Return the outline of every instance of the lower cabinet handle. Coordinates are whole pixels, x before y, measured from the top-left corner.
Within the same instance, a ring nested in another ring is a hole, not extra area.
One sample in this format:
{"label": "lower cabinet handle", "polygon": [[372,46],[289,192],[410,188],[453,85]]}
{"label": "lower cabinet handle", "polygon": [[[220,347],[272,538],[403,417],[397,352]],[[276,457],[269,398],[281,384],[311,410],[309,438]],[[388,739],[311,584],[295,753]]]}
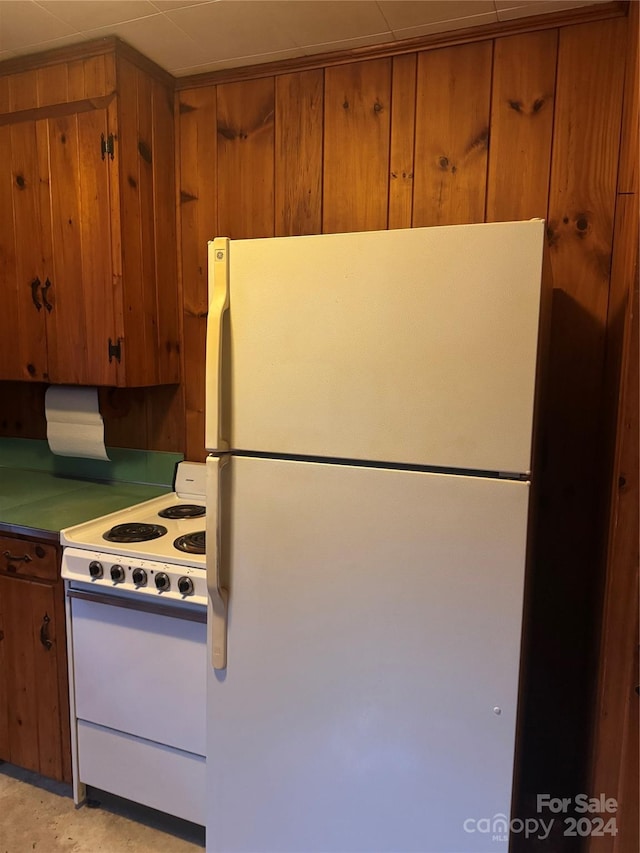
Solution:
{"label": "lower cabinet handle", "polygon": [[48,633],[49,628],[50,618],[47,613],[45,613],[41,627],[40,632],[40,641],[47,651],[51,650],[53,643],[49,638]]}
{"label": "lower cabinet handle", "polygon": [[40,280],[37,276],[30,284],[31,289],[32,301],[39,312],[41,310],[42,306],[38,298],[38,290],[41,284]]}
{"label": "lower cabinet handle", "polygon": [[7,550],[3,551],[3,556],[8,560],[12,562],[19,562],[21,561],[27,563],[31,562],[32,558],[29,554],[25,554],[21,556],[17,556],[13,555]]}

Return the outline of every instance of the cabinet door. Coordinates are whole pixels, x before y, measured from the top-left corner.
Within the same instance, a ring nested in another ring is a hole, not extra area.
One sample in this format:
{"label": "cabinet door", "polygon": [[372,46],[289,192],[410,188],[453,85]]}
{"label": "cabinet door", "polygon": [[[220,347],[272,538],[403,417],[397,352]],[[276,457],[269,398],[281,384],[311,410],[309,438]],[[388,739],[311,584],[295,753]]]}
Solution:
{"label": "cabinet door", "polygon": [[[4,663],[4,688],[1,701],[6,704],[7,733],[8,747],[3,757],[17,765],[56,779],[63,779],[66,774],[66,757],[63,753],[63,728],[68,709],[60,707],[65,698],[61,690],[62,679],[58,668],[64,664],[64,628],[59,616],[59,609],[56,599],[61,593],[59,586],[12,578],[0,574],[0,608],[3,624],[3,651],[0,655],[0,666]],[[0,708],[0,721],[3,712]]]}
{"label": "cabinet door", "polygon": [[47,131],[42,122],[26,121],[0,127],[0,149],[3,153],[0,163],[0,315],[0,379],[47,381],[48,377],[45,319],[46,310],[43,305],[42,290],[46,281],[49,258],[49,207],[46,157],[42,160],[42,134]]}
{"label": "cabinet door", "polygon": [[109,341],[117,342],[115,294],[120,282],[114,281],[112,262],[110,199],[109,189],[111,157],[101,153],[101,137],[108,138],[107,110],[103,109],[47,119],[53,262],[47,301],[52,306],[47,319],[47,330],[50,380],[57,383],[117,385],[118,358],[109,355]]}

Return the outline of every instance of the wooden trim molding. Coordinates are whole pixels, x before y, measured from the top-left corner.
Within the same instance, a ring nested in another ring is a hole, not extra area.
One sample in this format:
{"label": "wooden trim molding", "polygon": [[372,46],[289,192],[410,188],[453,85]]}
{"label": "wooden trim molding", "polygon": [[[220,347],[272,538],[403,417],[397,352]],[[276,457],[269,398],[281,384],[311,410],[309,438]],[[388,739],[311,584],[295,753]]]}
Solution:
{"label": "wooden trim molding", "polygon": [[85,99],[50,105],[0,114],[0,126],[22,122],[53,118],[107,108],[116,95],[112,94],[102,97]]}
{"label": "wooden trim molding", "polygon": [[99,38],[45,51],[11,58],[0,62],[0,76],[17,73],[33,69],[37,69],[65,62],[101,55],[114,53],[120,57],[126,58],[139,68],[172,89],[175,79],[171,74],[125,42],[116,36]]}
{"label": "wooden trim molding", "polygon": [[603,20],[628,15],[629,0],[614,0],[612,2],[577,8],[480,26],[381,44],[294,58],[258,65],[233,68],[176,78],[175,83],[176,91],[226,83],[328,67],[360,61],[383,58],[463,44],[501,37]]}
{"label": "wooden trim molding", "polygon": [[116,36],[109,36],[36,53],[12,58],[0,62],[0,76],[98,55],[112,53],[125,58],[166,85],[177,90],[190,89],[225,82],[233,82],[339,65],[356,61],[389,57],[505,36],[602,20],[627,15],[630,0],[613,0],[610,2],[475,27],[467,29],[441,33],[377,45],[319,54],[257,65],[234,68],[177,78]]}

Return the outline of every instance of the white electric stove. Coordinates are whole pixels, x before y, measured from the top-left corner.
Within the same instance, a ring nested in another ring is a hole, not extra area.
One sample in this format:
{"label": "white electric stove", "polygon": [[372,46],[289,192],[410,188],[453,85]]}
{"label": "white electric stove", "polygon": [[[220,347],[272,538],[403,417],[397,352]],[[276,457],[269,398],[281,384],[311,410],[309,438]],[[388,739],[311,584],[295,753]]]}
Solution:
{"label": "white electric stove", "polygon": [[61,531],[62,575],[65,583],[69,661],[74,798],[79,805],[86,797],[86,786],[115,794],[196,823],[205,825],[206,685],[206,619],[205,464],[183,462],[178,466],[174,492]]}

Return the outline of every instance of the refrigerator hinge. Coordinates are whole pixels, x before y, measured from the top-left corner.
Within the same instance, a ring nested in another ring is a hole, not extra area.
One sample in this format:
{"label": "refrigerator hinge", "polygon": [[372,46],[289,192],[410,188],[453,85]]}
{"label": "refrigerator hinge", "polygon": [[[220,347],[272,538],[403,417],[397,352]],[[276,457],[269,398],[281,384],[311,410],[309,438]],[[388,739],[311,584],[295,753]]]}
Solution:
{"label": "refrigerator hinge", "polygon": [[103,161],[108,154],[112,160],[114,159],[115,143],[113,134],[109,134],[106,138],[103,132],[101,135],[101,154]]}
{"label": "refrigerator hinge", "polygon": [[112,363],[114,356],[119,364],[121,361],[121,348],[122,338],[117,338],[115,344],[112,341],[110,337],[108,340],[108,351],[109,363]]}

